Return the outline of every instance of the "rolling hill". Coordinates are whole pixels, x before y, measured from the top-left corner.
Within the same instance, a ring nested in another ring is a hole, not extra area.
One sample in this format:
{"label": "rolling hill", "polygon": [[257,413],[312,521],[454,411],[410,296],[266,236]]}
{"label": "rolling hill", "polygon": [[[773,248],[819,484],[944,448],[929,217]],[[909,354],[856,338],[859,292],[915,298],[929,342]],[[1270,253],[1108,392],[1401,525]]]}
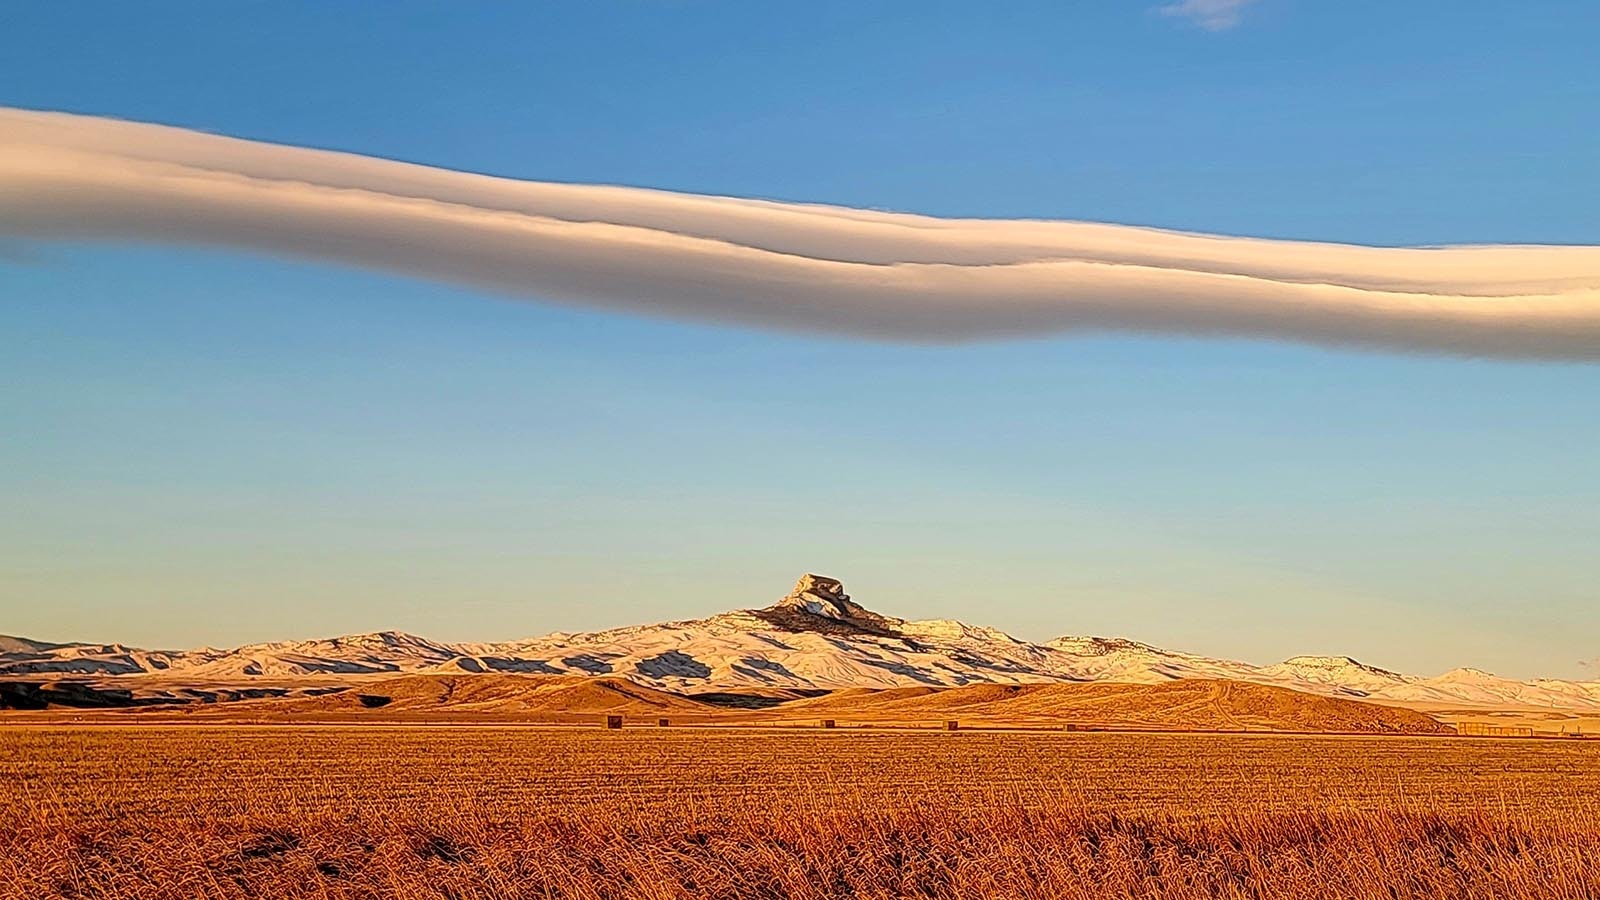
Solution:
{"label": "rolling hill", "polygon": [[945,719],[974,724],[1100,727],[1171,730],[1329,732],[1434,734],[1448,730],[1434,719],[1417,712],[1360,701],[1314,695],[1278,687],[1225,680],[1194,679],[1149,685],[1105,683],[1077,684],[981,685],[947,689],[907,688],[872,691],[844,691],[811,700],[799,700],[784,706],[785,716],[810,715],[848,721],[924,721]]}
{"label": "rolling hill", "polygon": [[1247,683],[1197,679],[1153,685],[1115,684],[1048,684],[846,689],[815,697],[788,695],[761,709],[696,699],[611,677],[498,674],[414,674],[368,682],[354,688],[325,695],[165,710],[165,719],[176,713],[182,720],[273,723],[362,722],[461,722],[554,725],[595,725],[608,715],[621,715],[628,724],[652,726],[664,718],[674,725],[724,725],[815,726],[825,721],[879,727],[939,727],[952,720],[969,727],[1425,734],[1443,733],[1448,729],[1423,714],[1401,709]]}
{"label": "rolling hill", "polygon": [[615,714],[637,717],[716,715],[718,708],[669,692],[657,690],[615,677],[551,676],[491,673],[487,674],[413,674],[364,682],[360,686],[325,695],[191,708],[184,713],[202,718],[245,720],[458,719],[566,724],[592,724],[600,715]]}

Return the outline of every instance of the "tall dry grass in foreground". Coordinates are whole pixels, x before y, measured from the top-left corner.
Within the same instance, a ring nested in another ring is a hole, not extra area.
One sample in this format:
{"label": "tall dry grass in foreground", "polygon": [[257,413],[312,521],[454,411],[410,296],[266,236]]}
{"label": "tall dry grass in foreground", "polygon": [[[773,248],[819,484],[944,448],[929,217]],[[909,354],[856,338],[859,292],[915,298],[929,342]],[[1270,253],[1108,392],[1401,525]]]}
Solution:
{"label": "tall dry grass in foreground", "polygon": [[[1297,738],[1239,739],[1149,735],[1040,741],[1031,736],[770,735],[340,730],[208,731],[0,733],[0,894],[8,897],[609,898],[1211,898],[1600,897],[1600,796],[1590,789],[1597,748],[1539,743],[1434,741],[1396,744]],[[1395,772],[1366,761],[1383,748],[1417,773],[1423,791],[1388,786]],[[1349,778],[1374,773],[1342,802],[1318,788],[1325,769]],[[1143,794],[1110,782],[1134,776],[1152,782]],[[1488,801],[1496,784],[1522,786],[1499,802]],[[1167,760],[1168,774],[1138,761],[1153,754]],[[899,776],[919,770],[935,776],[910,785]],[[1022,769],[1004,768],[1012,757],[1033,760]]]}
{"label": "tall dry grass in foreground", "polygon": [[1588,898],[1600,896],[1600,822],[1591,810],[1552,821],[1478,813],[1275,813],[1186,820],[1089,812],[1072,806],[1029,810],[1002,802],[980,810],[924,805],[885,811],[807,808],[804,804],[741,808],[736,801],[721,808],[640,811],[606,806],[507,820],[482,819],[469,808],[451,814],[368,816],[354,810],[309,817],[263,811],[248,820],[213,822],[158,817],[109,822],[11,821],[0,826],[0,884],[14,897],[84,897],[719,898],[966,897],[970,898],[1239,897],[1328,898]]}

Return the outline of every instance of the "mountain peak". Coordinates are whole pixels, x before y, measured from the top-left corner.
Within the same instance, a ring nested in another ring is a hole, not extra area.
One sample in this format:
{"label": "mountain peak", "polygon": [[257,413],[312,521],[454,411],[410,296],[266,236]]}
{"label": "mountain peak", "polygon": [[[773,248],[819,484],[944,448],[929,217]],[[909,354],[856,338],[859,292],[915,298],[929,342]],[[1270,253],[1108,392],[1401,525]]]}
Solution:
{"label": "mountain peak", "polygon": [[808,573],[801,576],[792,591],[771,608],[778,609],[792,609],[833,619],[847,620],[868,611],[852,601],[839,580],[825,576]]}
{"label": "mountain peak", "polygon": [[903,621],[876,613],[853,601],[846,592],[838,579],[807,572],[800,578],[791,592],[772,606],[751,612],[768,624],[784,630],[797,631],[816,631],[826,633],[860,633],[897,637]]}
{"label": "mountain peak", "polygon": [[1048,641],[1044,646],[1079,656],[1094,657],[1104,657],[1120,651],[1141,652],[1153,654],[1163,652],[1150,645],[1124,638],[1092,636],[1065,635]]}
{"label": "mountain peak", "polygon": [[1301,655],[1289,658],[1278,664],[1267,668],[1292,671],[1302,676],[1315,677],[1339,677],[1341,673],[1357,673],[1387,680],[1397,680],[1405,678],[1398,673],[1367,664],[1348,656]]}
{"label": "mountain peak", "polygon": [[1366,666],[1350,656],[1298,655],[1284,660],[1282,664],[1286,665],[1333,669],[1350,668],[1366,668]]}
{"label": "mountain peak", "polygon": [[1496,682],[1504,680],[1494,674],[1479,668],[1467,667],[1458,667],[1436,677],[1431,680],[1443,682]]}
{"label": "mountain peak", "polygon": [[0,653],[34,653],[63,648],[72,645],[67,644],[47,642],[11,635],[0,635]]}

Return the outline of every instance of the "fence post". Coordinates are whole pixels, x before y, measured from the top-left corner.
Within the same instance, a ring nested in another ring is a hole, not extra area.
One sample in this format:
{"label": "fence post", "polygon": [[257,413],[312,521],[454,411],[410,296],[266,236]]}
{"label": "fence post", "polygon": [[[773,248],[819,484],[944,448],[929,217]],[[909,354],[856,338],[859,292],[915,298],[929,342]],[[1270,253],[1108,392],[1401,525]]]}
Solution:
{"label": "fence post", "polygon": [[658,718],[658,727],[669,727],[670,723],[668,718]]}
{"label": "fence post", "polygon": [[610,730],[620,730],[623,726],[623,716],[619,715],[607,715],[606,720],[606,728]]}
{"label": "fence post", "polygon": [[957,731],[959,728],[959,722],[956,720],[948,720],[946,723],[946,730],[951,731]]}
{"label": "fence post", "polygon": [[836,727],[836,722],[832,719],[822,720],[821,727],[825,729],[832,729]]}

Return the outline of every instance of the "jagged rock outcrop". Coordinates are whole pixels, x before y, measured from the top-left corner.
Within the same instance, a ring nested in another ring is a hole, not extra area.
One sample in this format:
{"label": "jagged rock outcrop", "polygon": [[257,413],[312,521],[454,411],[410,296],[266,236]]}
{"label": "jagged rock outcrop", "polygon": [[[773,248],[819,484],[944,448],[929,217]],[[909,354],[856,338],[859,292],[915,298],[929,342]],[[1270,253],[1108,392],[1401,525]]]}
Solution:
{"label": "jagged rock outcrop", "polygon": [[795,609],[835,619],[847,619],[867,613],[865,608],[853,602],[844,591],[842,582],[830,577],[807,573],[798,580],[793,590],[776,604],[776,608]]}
{"label": "jagged rock outcrop", "polygon": [[775,604],[764,609],[750,611],[755,617],[782,630],[793,631],[809,631],[827,634],[860,634],[893,637],[901,637],[899,628],[905,621],[873,612],[850,599],[839,579],[808,573],[800,578],[791,592]]}

